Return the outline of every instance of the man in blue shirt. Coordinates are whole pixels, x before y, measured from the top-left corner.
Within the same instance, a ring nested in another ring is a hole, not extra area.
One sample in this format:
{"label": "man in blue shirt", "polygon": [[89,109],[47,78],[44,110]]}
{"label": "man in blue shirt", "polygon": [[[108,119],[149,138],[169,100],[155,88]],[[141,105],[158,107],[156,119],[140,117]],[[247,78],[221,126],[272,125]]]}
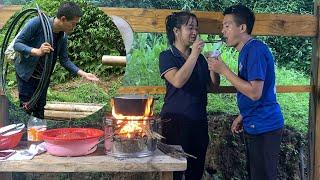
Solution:
{"label": "man in blue shirt", "polygon": [[249,176],[251,180],[277,180],[277,166],[280,149],[281,138],[284,121],[279,105],[276,100],[275,71],[274,59],[267,45],[251,36],[252,31],[255,19],[253,12],[248,8],[242,5],[236,5],[228,8],[224,11],[223,27],[222,32],[227,45],[235,48],[239,51],[238,66],[238,76],[231,71],[220,59],[210,58],[208,63],[209,69],[225,76],[237,90],[237,101],[240,112],[240,114],[233,122],[231,129],[232,133],[238,133],[244,129],[245,138],[247,150],[248,170]]}
{"label": "man in blue shirt", "polygon": [[[100,81],[94,74],[87,73],[80,69],[73,63],[71,61],[68,56],[67,45],[67,34],[71,33],[83,14],[81,9],[75,2],[65,2],[60,5],[57,13],[57,17],[49,19],[53,33],[53,46],[44,41],[44,35],[40,19],[39,17],[32,18],[21,31],[14,44],[14,50],[20,53],[15,62],[15,68],[18,85],[19,97],[21,106],[30,100],[39,84],[44,68],[45,63],[43,56],[47,53],[53,52],[53,68],[58,58],[61,65],[73,74],[78,74],[88,80],[93,81]],[[45,85],[46,89],[41,95],[34,108],[28,109],[26,111],[36,117],[44,119],[44,107],[46,103],[46,96],[49,83]],[[52,74],[53,69],[52,67],[51,72]]]}

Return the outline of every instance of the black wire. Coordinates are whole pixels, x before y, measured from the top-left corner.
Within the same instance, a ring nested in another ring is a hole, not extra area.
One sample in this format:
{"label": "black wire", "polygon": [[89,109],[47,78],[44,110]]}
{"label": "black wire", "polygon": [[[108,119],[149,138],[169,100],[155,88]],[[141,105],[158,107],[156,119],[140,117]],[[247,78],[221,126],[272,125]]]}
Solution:
{"label": "black wire", "polygon": [[[25,21],[29,19],[32,15],[33,17],[33,13],[32,12],[26,15],[25,16],[25,17],[21,22],[19,26],[16,30],[15,36],[17,36],[17,35],[20,31],[20,30],[25,23]],[[5,67],[3,71],[4,72],[3,75],[3,79],[2,81],[4,86],[6,84],[6,80],[7,74],[9,63],[8,63],[4,65],[6,66]],[[12,33],[8,35],[7,43],[9,43],[10,38]],[[16,22],[18,22],[17,20]]]}
{"label": "black wire", "polygon": [[9,26],[8,31],[7,31],[3,41],[1,52],[0,60],[1,76],[2,89],[5,93],[5,83],[6,85],[5,78],[6,72],[3,67],[4,65],[5,51],[8,45],[10,38],[15,26],[18,22],[20,18],[21,18],[25,15],[29,13],[32,13],[36,11],[35,9],[27,9],[19,14],[12,22]]}
{"label": "black wire", "polygon": [[[36,89],[34,94],[25,107],[27,109],[29,109],[35,105],[40,97],[42,93],[46,88],[46,86],[49,82],[50,78],[50,74],[52,65],[53,53],[52,53],[44,55],[45,61],[44,59],[45,64],[41,78],[39,84]],[[44,13],[41,12],[38,6],[37,5],[38,15],[39,17],[41,22],[42,28],[44,32],[44,41],[49,43],[49,44],[53,45],[53,41],[52,30],[49,20]]]}
{"label": "black wire", "polygon": [[[5,51],[7,48],[12,34],[19,22],[20,22],[15,34],[16,36],[27,19],[34,15],[38,15],[40,19],[42,28],[44,34],[45,42],[48,42],[53,47],[53,39],[52,28],[50,22],[48,18],[45,14],[41,12],[40,7],[39,9],[38,4],[36,9],[29,9],[25,10],[18,14],[18,16],[13,20],[8,29],[6,33],[2,44],[0,58],[1,81],[0,85],[4,93],[6,93],[5,84],[6,86],[6,76],[8,68],[8,64],[4,65]],[[42,57],[45,58],[45,64],[44,69],[42,73],[40,81],[33,95],[28,102],[24,103],[24,109],[29,109],[33,108],[43,92],[46,90],[46,86],[49,84],[50,78],[50,74],[53,67],[53,52],[44,55],[46,56]],[[21,21],[19,20],[24,19]]]}
{"label": "black wire", "polygon": [[30,14],[26,15],[26,16],[21,22],[19,26],[16,31],[15,36],[20,32],[20,30],[25,23],[26,20],[30,19],[31,16],[33,16],[33,14]]}

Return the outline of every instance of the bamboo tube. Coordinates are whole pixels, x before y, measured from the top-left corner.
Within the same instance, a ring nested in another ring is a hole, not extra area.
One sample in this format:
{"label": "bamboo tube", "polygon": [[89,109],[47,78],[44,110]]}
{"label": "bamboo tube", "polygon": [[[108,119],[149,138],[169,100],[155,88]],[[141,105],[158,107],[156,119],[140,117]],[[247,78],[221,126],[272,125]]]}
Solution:
{"label": "bamboo tube", "polygon": [[115,66],[126,66],[126,56],[116,56],[104,55],[102,58],[102,63],[106,65]]}
{"label": "bamboo tube", "polygon": [[100,104],[93,104],[79,103],[61,102],[51,102],[53,103],[48,103],[45,107],[46,110],[64,111],[81,112],[95,112],[99,110],[104,106]]}
{"label": "bamboo tube", "polygon": [[78,112],[62,111],[46,110],[45,111],[45,119],[60,120],[73,120],[83,118],[88,116],[94,113],[92,112]]}

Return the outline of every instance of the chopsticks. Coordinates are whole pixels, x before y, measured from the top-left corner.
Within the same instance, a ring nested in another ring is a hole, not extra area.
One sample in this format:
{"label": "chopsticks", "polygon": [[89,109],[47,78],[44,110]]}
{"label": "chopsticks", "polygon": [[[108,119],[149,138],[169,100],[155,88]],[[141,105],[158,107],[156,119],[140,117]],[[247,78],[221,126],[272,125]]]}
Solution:
{"label": "chopsticks", "polygon": [[13,127],[0,133],[0,135],[3,135],[9,132],[17,129],[24,126],[24,124],[22,123],[18,123],[20,124],[17,124]]}

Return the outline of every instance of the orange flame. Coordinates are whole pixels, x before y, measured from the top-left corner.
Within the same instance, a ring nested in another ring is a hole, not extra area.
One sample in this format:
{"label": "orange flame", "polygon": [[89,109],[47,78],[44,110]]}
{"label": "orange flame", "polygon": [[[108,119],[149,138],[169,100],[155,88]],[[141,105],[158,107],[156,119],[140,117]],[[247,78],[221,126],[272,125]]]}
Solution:
{"label": "orange flame", "polygon": [[145,109],[144,115],[142,116],[126,116],[122,114],[118,113],[117,115],[115,108],[113,99],[111,100],[112,112],[112,116],[117,119],[117,125],[121,124],[124,121],[122,120],[126,120],[128,122],[120,129],[120,133],[118,134],[124,134],[127,138],[131,138],[134,133],[143,133],[144,135],[142,127],[146,125],[148,117],[153,115],[153,112],[151,108],[152,107],[153,99],[152,97],[148,97]]}

